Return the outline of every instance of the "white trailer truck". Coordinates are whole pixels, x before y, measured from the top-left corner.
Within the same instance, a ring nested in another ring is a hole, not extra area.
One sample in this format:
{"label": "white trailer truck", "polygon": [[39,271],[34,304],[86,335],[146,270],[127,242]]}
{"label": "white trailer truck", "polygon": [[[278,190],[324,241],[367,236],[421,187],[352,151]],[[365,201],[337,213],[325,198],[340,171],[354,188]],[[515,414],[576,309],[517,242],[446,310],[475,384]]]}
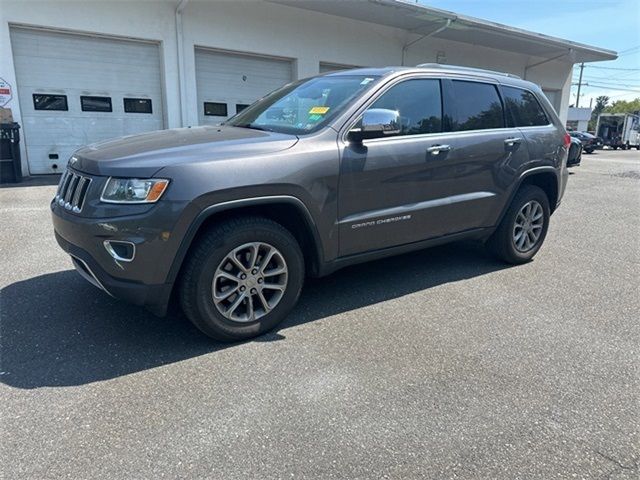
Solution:
{"label": "white trailer truck", "polygon": [[640,115],[636,114],[599,114],[596,127],[596,136],[603,138],[603,144],[616,150],[619,148],[624,149],[635,148],[640,151]]}

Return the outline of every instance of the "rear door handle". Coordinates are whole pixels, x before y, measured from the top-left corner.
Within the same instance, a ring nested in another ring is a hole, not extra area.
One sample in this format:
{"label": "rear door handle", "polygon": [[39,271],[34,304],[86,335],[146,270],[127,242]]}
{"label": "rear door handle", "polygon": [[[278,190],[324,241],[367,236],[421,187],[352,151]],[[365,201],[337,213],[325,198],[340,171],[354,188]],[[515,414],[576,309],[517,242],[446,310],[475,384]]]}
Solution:
{"label": "rear door handle", "polygon": [[450,145],[434,145],[432,146],[427,148],[427,152],[432,154],[433,155],[437,155],[441,152],[447,152],[451,150],[451,149]]}
{"label": "rear door handle", "polygon": [[518,137],[512,137],[504,140],[505,145],[511,147],[517,144],[521,143],[522,139]]}

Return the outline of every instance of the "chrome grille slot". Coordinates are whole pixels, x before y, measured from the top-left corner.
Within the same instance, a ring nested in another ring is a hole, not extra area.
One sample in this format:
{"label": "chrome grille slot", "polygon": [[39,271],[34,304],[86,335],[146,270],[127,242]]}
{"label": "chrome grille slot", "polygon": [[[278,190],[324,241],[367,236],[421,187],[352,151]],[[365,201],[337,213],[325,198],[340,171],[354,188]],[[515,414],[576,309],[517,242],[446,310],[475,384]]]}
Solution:
{"label": "chrome grille slot", "polygon": [[81,212],[91,180],[90,178],[78,174],[68,170],[62,175],[54,201],[66,209],[77,213]]}

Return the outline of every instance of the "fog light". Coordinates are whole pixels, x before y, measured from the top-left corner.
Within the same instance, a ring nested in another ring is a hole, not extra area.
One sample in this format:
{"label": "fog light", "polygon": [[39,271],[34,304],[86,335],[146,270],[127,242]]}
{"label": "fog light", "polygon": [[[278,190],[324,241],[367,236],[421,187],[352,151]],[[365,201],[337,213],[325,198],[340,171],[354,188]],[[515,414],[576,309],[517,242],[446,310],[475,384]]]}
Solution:
{"label": "fog light", "polygon": [[105,240],[103,243],[105,248],[110,255],[117,261],[130,262],[134,259],[135,255],[135,244],[131,242],[125,241]]}

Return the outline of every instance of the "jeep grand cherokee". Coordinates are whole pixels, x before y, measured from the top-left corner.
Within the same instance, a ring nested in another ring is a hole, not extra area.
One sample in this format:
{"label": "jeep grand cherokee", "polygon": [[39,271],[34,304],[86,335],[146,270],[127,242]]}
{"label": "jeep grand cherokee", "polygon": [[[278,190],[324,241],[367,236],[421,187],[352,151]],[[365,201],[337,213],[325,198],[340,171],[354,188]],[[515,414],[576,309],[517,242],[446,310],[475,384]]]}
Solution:
{"label": "jeep grand cherokee", "polygon": [[516,264],[530,261],[543,244],[551,215],[560,202],[567,180],[566,161],[569,136],[538,86],[510,75],[460,67],[424,65],[415,68],[399,67],[360,69],[331,73],[291,83],[271,93],[221,125],[166,130],[117,139],[83,147],[72,156],[51,205],[56,238],[83,277],[111,295],[165,314],[170,298],[178,298],[185,313],[200,330],[217,340],[234,341],[258,335],[279,324],[297,303],[305,276],[324,276],[344,266],[466,238],[482,240],[502,260]]}

